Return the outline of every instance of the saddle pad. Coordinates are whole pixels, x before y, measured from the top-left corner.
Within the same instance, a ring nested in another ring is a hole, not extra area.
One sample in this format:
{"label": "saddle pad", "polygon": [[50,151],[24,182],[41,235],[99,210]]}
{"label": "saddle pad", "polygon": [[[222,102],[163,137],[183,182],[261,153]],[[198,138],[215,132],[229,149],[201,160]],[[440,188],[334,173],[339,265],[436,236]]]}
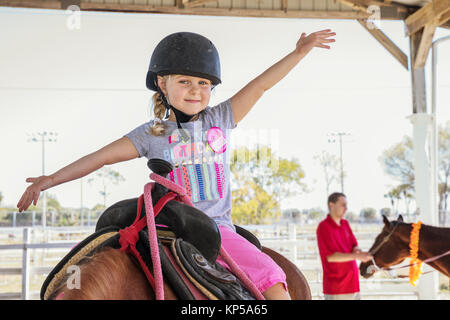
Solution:
{"label": "saddle pad", "polygon": [[78,263],[86,256],[92,255],[96,251],[106,246],[112,246],[112,244],[118,242],[119,235],[118,228],[111,227],[100,230],[86,238],[69,251],[69,252],[53,269],[48,275],[41,288],[40,295],[41,300],[46,300],[54,298],[52,294],[67,274],[68,267],[79,264]]}
{"label": "saddle pad", "polygon": [[216,263],[212,264],[190,243],[178,238],[172,244],[172,252],[183,268],[191,277],[195,279],[194,284],[199,284],[200,285],[199,289],[204,293],[204,289],[212,294],[220,300],[256,300],[252,295],[236,277],[220,265]]}

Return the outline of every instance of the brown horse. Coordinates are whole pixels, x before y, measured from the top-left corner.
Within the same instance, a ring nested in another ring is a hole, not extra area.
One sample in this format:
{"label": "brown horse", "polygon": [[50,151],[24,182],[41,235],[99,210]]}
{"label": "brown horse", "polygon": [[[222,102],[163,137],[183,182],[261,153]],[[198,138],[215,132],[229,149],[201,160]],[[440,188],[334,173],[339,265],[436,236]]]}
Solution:
{"label": "brown horse", "polygon": [[[90,257],[84,258],[79,265],[81,277],[79,289],[74,288],[69,289],[67,285],[69,280],[68,276],[62,279],[51,296],[57,299],[70,300],[150,300],[156,299],[154,293],[139,265],[133,258],[123,251],[108,247],[99,251]],[[287,284],[291,298],[295,300],[311,300],[310,288],[305,278],[298,268],[287,259],[273,250],[263,247],[263,251],[267,254],[285,271],[287,278]],[[164,286],[165,300],[175,300],[178,298],[170,287],[165,281]]]}
{"label": "brown horse", "polygon": [[[365,278],[369,278],[375,273],[378,268],[387,268],[399,264],[410,256],[409,244],[412,227],[412,223],[404,223],[401,214],[397,221],[390,222],[383,214],[384,227],[381,233],[377,236],[373,245],[369,251],[374,257],[371,261],[360,264],[360,274]],[[419,242],[418,259],[428,264],[432,267],[450,278],[450,228],[440,228],[422,224],[419,236]]]}

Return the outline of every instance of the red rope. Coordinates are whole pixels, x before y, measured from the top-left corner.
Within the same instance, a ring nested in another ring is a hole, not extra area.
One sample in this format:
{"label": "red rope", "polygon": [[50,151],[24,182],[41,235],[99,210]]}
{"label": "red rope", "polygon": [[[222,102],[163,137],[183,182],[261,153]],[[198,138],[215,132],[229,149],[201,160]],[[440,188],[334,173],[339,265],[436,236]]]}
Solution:
{"label": "red rope", "polygon": [[154,208],[154,217],[156,218],[157,216],[165,205],[170,201],[175,199],[176,201],[177,194],[173,192],[170,192],[168,193],[162,197],[160,199],[155,205]]}
{"label": "red rope", "polygon": [[123,229],[119,230],[120,237],[119,239],[119,243],[121,246],[120,250],[131,254],[137,259],[149,282],[154,291],[155,289],[155,282],[153,277],[146,264],[140,254],[136,248],[136,244],[139,239],[139,231],[145,227],[147,223],[145,217],[139,220],[138,220],[142,209],[143,203],[143,195],[141,195],[138,200],[138,205],[136,218],[132,225]]}

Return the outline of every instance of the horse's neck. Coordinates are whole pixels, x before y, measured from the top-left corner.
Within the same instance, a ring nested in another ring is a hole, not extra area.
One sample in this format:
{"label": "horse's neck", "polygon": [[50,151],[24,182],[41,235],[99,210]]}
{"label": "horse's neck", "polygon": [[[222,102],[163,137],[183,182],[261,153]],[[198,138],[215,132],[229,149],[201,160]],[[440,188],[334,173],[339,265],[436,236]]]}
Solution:
{"label": "horse's neck", "polygon": [[[450,228],[440,228],[426,225],[422,225],[420,230],[419,241],[419,253],[418,258],[423,261],[440,255],[450,250]],[[436,261],[430,262],[429,265],[435,268],[444,273],[448,274],[450,267],[450,255],[448,255]]]}

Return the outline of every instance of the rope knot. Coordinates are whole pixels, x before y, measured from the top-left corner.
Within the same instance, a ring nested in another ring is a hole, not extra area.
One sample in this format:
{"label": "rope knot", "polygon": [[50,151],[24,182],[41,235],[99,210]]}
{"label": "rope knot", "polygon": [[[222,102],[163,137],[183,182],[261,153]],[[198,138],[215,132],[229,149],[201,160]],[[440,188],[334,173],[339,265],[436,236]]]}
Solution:
{"label": "rope knot", "polygon": [[134,225],[129,226],[123,229],[119,230],[120,237],[119,239],[119,243],[121,246],[121,250],[124,251],[128,251],[129,247],[135,247],[137,242],[139,239],[139,230],[136,229]]}

